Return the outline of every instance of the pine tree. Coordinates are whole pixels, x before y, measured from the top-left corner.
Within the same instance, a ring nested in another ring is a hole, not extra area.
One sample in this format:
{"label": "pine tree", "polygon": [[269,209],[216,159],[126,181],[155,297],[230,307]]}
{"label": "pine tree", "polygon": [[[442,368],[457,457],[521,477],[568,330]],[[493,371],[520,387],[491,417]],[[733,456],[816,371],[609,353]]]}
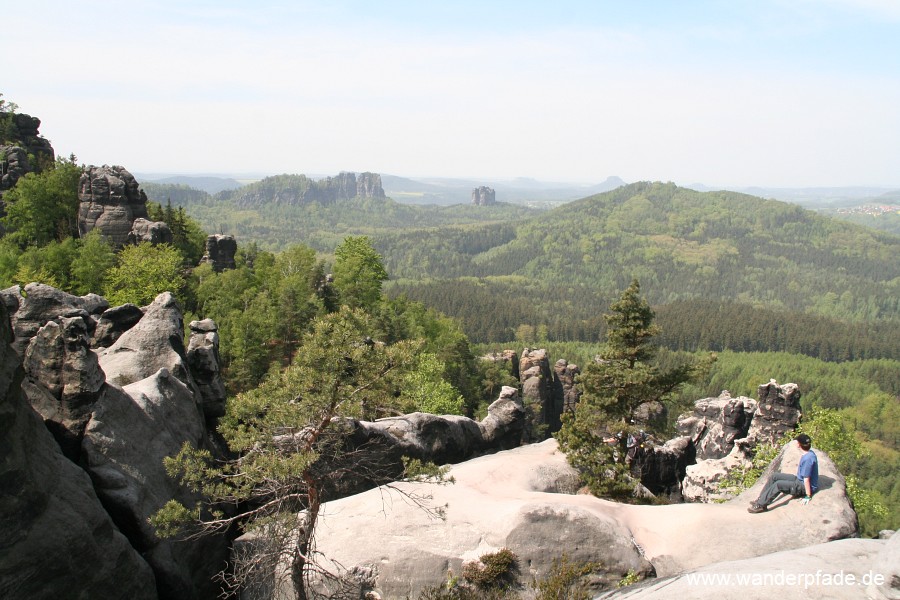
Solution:
{"label": "pine tree", "polygon": [[610,313],[603,316],[608,328],[606,345],[597,360],[587,365],[578,381],[584,391],[574,414],[563,415],[563,428],[556,436],[570,463],[577,469],[594,494],[602,496],[622,497],[631,494],[635,483],[625,465],[623,438],[635,428],[631,421],[639,406],[648,402],[664,402],[681,385],[703,374],[714,359],[698,360],[662,372],[652,363],[658,347],[651,340],[660,330],[653,322],[655,314],[640,293],[640,285],[635,279],[618,300],[610,306]]}

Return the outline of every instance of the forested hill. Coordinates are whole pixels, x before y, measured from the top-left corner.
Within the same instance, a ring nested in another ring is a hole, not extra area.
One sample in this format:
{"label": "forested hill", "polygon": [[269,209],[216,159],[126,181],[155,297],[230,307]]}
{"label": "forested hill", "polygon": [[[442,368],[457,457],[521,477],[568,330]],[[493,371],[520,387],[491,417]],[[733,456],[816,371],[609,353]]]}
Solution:
{"label": "forested hill", "polygon": [[[470,336],[481,338],[472,319],[489,298],[497,312],[480,326],[509,331],[518,324],[546,326],[561,339],[583,338],[578,322],[590,327],[612,298],[636,276],[649,300],[658,306],[679,301],[728,301],[770,309],[823,316],[838,322],[854,323],[898,322],[900,313],[900,237],[824,217],[794,205],[732,192],[698,192],[668,184],[643,182],[576,201],[517,224],[478,229],[458,228],[437,235],[418,232],[393,234],[376,240],[389,272],[399,280],[392,290],[432,303],[439,309],[468,320]],[[501,304],[510,304],[508,318]]]}

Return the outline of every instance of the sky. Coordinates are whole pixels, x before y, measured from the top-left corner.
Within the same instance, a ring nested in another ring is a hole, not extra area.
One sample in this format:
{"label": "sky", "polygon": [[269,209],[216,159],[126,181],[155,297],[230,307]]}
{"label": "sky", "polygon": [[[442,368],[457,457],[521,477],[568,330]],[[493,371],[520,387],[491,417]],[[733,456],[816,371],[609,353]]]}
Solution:
{"label": "sky", "polygon": [[82,164],[119,164],[137,173],[240,174],[375,172],[411,177],[532,178],[544,181],[595,183],[615,175],[627,181],[653,180],[712,185],[788,187],[865,185],[900,188],[900,0],[732,0],[454,1],[152,0],[0,1],[0,94],[42,121],[41,132],[61,155],[76,154]]}

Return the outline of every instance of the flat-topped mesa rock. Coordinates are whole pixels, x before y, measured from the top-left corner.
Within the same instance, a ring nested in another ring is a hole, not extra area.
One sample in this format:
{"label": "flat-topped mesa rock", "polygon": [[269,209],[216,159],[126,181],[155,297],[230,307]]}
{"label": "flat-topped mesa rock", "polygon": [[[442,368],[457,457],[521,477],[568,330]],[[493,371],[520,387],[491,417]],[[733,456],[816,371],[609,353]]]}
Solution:
{"label": "flat-topped mesa rock", "polygon": [[473,205],[484,206],[496,204],[496,193],[494,189],[486,186],[480,186],[480,187],[473,189],[471,196]]}
{"label": "flat-topped mesa rock", "polygon": [[359,173],[343,172],[334,177],[327,177],[317,181],[302,175],[280,175],[266,178],[237,191],[236,195],[228,194],[224,196],[232,198],[238,207],[250,207],[269,203],[293,205],[316,203],[327,205],[355,198],[372,198],[381,199],[385,198],[380,174],[368,172]]}
{"label": "flat-topped mesa rock", "polygon": [[234,237],[230,235],[216,234],[212,234],[207,237],[204,256],[201,259],[201,263],[209,263],[216,272],[221,272],[226,269],[232,269],[236,268],[235,257],[237,250],[237,244]]}
{"label": "flat-topped mesa rock", "polygon": [[100,296],[76,297],[42,284],[30,284],[23,290],[17,286],[0,292],[4,310],[15,309],[9,323],[25,365],[21,388],[34,410],[38,412],[73,466],[77,463],[90,477],[94,492],[114,524],[152,569],[160,598],[213,598],[220,592],[212,578],[222,567],[227,556],[227,541],[222,537],[191,541],[160,541],[146,520],[173,497],[190,506],[198,499],[167,475],[162,458],[177,454],[183,444],[214,450],[211,430],[224,405],[225,395],[218,368],[218,338],[213,321],[196,322],[189,348],[184,347],[183,314],[172,293],[163,293],[143,309],[132,305],[111,308]]}

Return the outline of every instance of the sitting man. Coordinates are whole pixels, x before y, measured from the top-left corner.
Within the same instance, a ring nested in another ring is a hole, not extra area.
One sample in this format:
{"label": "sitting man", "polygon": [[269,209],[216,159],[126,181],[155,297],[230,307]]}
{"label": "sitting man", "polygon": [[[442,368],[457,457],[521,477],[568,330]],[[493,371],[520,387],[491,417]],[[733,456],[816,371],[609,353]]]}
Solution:
{"label": "sitting man", "polygon": [[805,434],[800,434],[795,439],[803,453],[800,459],[796,476],[784,473],[775,473],[770,478],[756,502],[747,511],[754,514],[764,512],[770,504],[783,493],[796,497],[805,496],[802,502],[804,505],[808,503],[818,488],[818,465],[816,453],[811,450],[811,438]]}

